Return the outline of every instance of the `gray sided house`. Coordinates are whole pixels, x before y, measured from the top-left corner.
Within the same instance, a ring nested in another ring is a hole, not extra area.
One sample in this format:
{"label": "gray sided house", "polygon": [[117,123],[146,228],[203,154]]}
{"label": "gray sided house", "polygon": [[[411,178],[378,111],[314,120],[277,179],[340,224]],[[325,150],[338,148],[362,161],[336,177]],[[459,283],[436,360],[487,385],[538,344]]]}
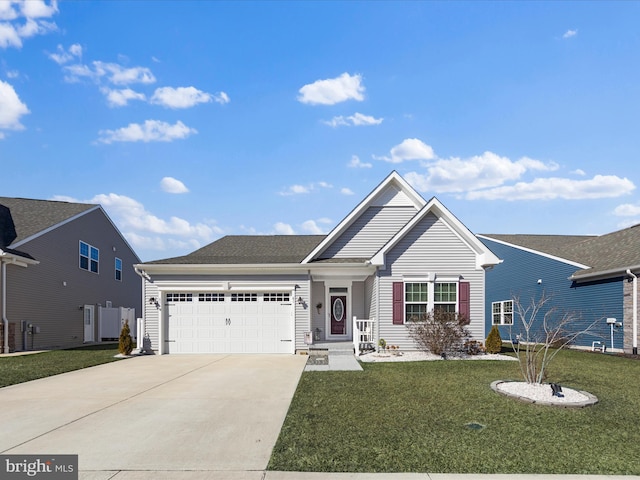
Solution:
{"label": "gray sided house", "polygon": [[376,344],[380,337],[404,350],[416,349],[406,326],[407,316],[440,308],[465,314],[470,318],[470,331],[477,340],[485,339],[484,302],[486,268],[497,264],[499,259],[435,198],[425,201],[397,172],[393,172],[326,236],[227,236],[186,256],[139,264],[135,267],[145,279],[144,296],[145,333],[152,349],[158,353],[293,353],[308,349],[310,342],[353,342],[355,350],[364,344]]}
{"label": "gray sided house", "polygon": [[[640,225],[600,236],[522,235],[478,235],[482,242],[504,261],[487,273],[486,316],[486,329],[491,328],[492,324],[498,325],[503,339],[509,339],[520,332],[519,319],[510,312],[516,299],[523,304],[529,303],[543,294],[551,298],[549,305],[556,308],[560,313],[570,313],[578,317],[574,331],[579,331],[596,322],[591,334],[576,338],[575,346],[585,348],[604,345],[608,351],[637,353],[638,331],[638,282],[637,277],[640,273]],[[537,326],[541,323],[543,312],[538,317]]]}
{"label": "gray sided house", "polygon": [[122,314],[135,321],[135,311],[141,313],[142,283],[133,266],[141,261],[104,211],[99,205],[17,198],[0,197],[0,256],[1,270],[0,281],[2,321],[1,350],[32,350],[73,347],[100,341],[104,336],[106,324],[99,314]]}

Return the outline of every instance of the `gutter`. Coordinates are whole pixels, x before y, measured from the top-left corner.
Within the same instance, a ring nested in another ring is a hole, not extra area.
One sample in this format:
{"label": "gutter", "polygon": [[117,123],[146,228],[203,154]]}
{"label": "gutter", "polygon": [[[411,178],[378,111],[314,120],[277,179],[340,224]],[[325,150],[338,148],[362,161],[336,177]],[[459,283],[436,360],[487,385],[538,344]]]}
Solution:
{"label": "gutter", "polygon": [[640,265],[635,265],[627,268],[621,267],[616,268],[607,270],[598,271],[591,273],[580,274],[580,275],[574,273],[567,279],[574,281],[581,281],[584,279],[593,279],[599,277],[609,277],[615,274],[623,275],[631,270],[640,270]]}
{"label": "gutter", "polygon": [[625,273],[633,279],[633,288],[632,301],[633,309],[632,313],[633,323],[632,351],[633,355],[637,355],[638,320],[638,312],[637,308],[638,294],[638,276],[632,273],[631,269],[627,269]]}

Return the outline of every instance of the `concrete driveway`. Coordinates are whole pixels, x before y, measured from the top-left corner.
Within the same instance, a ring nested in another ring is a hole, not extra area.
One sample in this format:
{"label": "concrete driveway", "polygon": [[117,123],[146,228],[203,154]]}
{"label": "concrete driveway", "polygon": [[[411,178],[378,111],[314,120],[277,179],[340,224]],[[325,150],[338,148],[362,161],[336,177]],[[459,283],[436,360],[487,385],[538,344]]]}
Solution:
{"label": "concrete driveway", "polygon": [[305,356],[283,355],[174,355],[138,357],[0,389],[0,454],[79,454],[80,479],[205,478],[261,478],[285,417],[306,360]]}

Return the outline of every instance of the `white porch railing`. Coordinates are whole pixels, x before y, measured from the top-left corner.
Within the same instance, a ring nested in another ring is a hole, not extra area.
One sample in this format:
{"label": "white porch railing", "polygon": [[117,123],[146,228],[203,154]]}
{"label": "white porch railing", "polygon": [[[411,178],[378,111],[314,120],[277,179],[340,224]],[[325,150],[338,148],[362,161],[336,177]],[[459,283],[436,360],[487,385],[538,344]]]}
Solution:
{"label": "white porch railing", "polygon": [[375,319],[359,319],[354,316],[353,319],[353,344],[356,355],[360,355],[364,351],[375,350],[374,329]]}

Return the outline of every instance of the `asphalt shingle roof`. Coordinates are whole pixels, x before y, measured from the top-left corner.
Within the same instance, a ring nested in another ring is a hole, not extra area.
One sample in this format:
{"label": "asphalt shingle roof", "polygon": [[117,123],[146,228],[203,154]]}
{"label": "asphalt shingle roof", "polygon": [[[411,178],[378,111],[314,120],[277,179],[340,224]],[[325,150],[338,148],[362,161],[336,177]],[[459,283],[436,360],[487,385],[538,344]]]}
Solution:
{"label": "asphalt shingle roof", "polygon": [[640,263],[640,224],[622,230],[599,236],[528,235],[513,235],[487,234],[483,236],[573,261],[591,267],[576,271],[573,276],[578,277],[613,271],[620,272],[630,267],[637,267]]}
{"label": "asphalt shingle roof", "polygon": [[76,215],[96,207],[97,205],[65,202],[5,197],[0,197],[0,205],[8,207],[15,229],[15,233],[11,231],[12,227],[11,223],[7,218],[0,222],[0,238],[4,243],[15,236],[7,245],[0,245],[0,248],[9,246],[14,243],[21,241],[60,223]]}
{"label": "asphalt shingle roof", "polygon": [[322,235],[287,235],[259,236],[247,235],[243,236],[231,235],[220,239],[187,255],[148,262],[146,264],[205,264],[209,265],[216,264],[266,264],[299,263],[326,237]]}

